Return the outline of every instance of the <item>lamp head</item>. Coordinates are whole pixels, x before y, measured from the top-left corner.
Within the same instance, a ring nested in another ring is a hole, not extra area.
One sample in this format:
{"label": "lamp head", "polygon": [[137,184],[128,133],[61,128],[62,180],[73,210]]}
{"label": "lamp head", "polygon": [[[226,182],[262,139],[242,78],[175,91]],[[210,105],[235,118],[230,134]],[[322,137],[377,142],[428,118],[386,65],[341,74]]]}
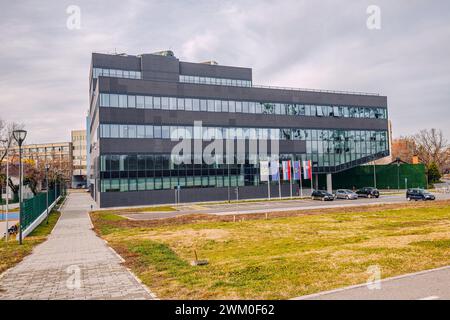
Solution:
{"label": "lamp head", "polygon": [[27,131],[25,130],[14,130],[13,132],[13,136],[16,141],[20,147],[23,143],[26,138],[27,135]]}

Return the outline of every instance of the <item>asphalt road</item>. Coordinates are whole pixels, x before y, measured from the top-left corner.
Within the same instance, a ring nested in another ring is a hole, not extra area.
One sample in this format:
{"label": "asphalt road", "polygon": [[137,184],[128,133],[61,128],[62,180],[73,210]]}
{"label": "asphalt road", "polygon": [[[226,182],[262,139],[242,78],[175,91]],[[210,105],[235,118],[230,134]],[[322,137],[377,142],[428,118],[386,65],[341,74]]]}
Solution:
{"label": "asphalt road", "polygon": [[[386,195],[376,199],[361,198],[357,200],[338,200],[326,202],[316,201],[308,199],[298,200],[271,201],[223,204],[192,204],[180,205],[175,212],[160,212],[132,213],[124,215],[130,219],[135,220],[151,220],[191,214],[233,215],[239,215],[270,212],[281,212],[316,209],[355,207],[378,204],[385,204],[406,203],[407,201],[404,194],[400,195]],[[438,200],[450,199],[450,194],[436,194]]]}
{"label": "asphalt road", "polygon": [[450,300],[450,266],[446,267],[387,279],[380,281],[379,286],[372,284],[370,289],[368,285],[364,284],[320,293],[301,297],[293,300]]}

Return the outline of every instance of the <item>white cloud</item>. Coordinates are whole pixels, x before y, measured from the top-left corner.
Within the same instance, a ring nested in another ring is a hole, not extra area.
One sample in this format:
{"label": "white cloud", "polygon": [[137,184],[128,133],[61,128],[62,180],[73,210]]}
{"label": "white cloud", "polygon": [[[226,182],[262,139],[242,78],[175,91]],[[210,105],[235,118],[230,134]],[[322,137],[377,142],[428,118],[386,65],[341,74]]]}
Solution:
{"label": "white cloud", "polygon": [[285,0],[281,2],[267,1],[221,1],[217,0],[187,1],[78,1],[81,11],[81,31],[71,31],[66,28],[66,10],[71,1],[26,1],[5,3],[0,14],[0,41],[2,48],[0,63],[0,105],[2,118],[24,122],[30,132],[30,142],[69,140],[71,129],[83,128],[85,113],[88,107],[88,75],[91,52],[124,52],[135,54],[171,49],[183,61],[217,60],[220,64],[252,67],[255,83],[274,85],[358,91],[379,92],[387,96],[396,135],[412,133],[423,127],[440,127],[450,135],[448,123],[450,102],[448,91],[450,84],[450,3],[445,0],[437,0],[432,3],[417,0],[377,1],[382,13],[382,28],[378,32],[366,29],[366,8],[372,1],[351,0],[344,2],[330,0],[316,1]]}

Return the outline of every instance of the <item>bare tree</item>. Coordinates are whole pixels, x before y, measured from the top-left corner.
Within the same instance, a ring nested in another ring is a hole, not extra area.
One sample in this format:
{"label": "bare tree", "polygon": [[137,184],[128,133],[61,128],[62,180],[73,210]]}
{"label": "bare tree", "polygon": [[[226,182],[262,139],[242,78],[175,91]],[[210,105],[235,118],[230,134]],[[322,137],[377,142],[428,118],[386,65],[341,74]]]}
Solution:
{"label": "bare tree", "polygon": [[448,164],[450,160],[449,146],[448,142],[445,138],[442,130],[434,129],[434,128],[430,130],[422,130],[417,134],[413,138],[415,146],[415,154],[419,157],[420,161],[429,166],[434,162],[438,167],[441,173]]}
{"label": "bare tree", "polygon": [[391,154],[392,152],[392,158],[395,159],[399,158],[403,161],[410,163],[413,161],[413,158],[416,154],[416,149],[415,145],[416,145],[414,140],[413,137],[407,136],[401,136],[401,137],[393,140]]}
{"label": "bare tree", "polygon": [[21,129],[25,126],[18,124],[14,122],[9,123],[4,121],[0,119],[0,163],[3,163],[2,162],[6,156],[7,152],[7,150],[12,148],[16,146],[16,142],[13,137],[13,131],[16,130]]}

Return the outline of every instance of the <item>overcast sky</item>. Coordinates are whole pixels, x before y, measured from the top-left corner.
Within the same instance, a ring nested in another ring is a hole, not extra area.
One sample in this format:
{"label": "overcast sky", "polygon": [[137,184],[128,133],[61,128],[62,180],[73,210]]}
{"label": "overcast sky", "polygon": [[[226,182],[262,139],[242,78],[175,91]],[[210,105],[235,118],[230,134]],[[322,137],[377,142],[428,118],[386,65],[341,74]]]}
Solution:
{"label": "overcast sky", "polygon": [[[353,0],[289,1],[199,1],[146,1],[142,0],[126,1],[12,1],[0,0],[0,119],[23,122],[29,131],[28,143],[65,141],[70,139],[70,130],[84,128],[86,112],[88,108],[88,77],[91,52],[125,52],[129,54],[149,53],[170,48],[180,60],[197,62],[215,59],[219,64],[252,67],[255,84],[277,85],[281,86],[373,92],[388,96],[390,118],[393,122],[394,136],[412,134],[423,128],[440,127],[450,139],[450,0],[420,1],[416,0],[372,1]],[[69,30],[65,24],[69,15],[65,12],[69,5],[77,5],[81,10],[81,30]],[[381,10],[381,30],[368,30],[366,23],[368,16],[366,10],[369,5],[378,5]]]}

